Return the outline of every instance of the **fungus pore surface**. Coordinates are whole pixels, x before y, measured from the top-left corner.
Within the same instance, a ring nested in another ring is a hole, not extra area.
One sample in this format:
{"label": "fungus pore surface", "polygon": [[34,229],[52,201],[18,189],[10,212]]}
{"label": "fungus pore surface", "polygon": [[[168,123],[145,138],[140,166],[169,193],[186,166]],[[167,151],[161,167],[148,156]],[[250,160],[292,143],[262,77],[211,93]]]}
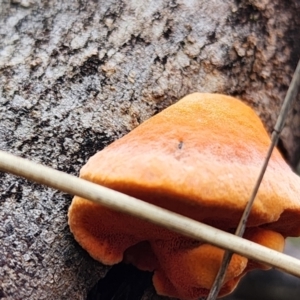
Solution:
{"label": "fungus pore surface", "polygon": [[[262,165],[270,143],[270,139],[261,121],[252,109],[237,99],[225,95],[195,93],[185,97],[179,101],[143,123],[131,132],[94,155],[81,170],[80,177],[124,193],[226,231],[233,232],[238,223]],[[133,264],[143,270],[154,271],[153,282],[158,294],[185,299],[195,299],[207,295],[221,263],[223,250],[200,241],[192,240],[137,218],[120,213],[75,196],[69,209],[69,226],[76,240],[94,258],[105,264],[112,265],[124,260]],[[245,238],[279,251],[283,250],[285,236],[300,236],[300,197],[299,193],[300,179],[291,170],[278,151],[274,150],[268,167],[248,220]],[[224,295],[232,291],[242,276],[248,271],[255,268],[269,268],[264,265],[235,254],[228,269],[220,295]]]}

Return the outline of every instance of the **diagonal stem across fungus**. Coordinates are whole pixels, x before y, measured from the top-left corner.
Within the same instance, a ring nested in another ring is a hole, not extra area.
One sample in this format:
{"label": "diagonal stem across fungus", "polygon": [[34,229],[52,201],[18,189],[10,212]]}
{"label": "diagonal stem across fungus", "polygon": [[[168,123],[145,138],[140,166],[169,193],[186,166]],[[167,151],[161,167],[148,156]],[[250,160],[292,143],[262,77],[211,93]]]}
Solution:
{"label": "diagonal stem across fungus", "polygon": [[[251,195],[248,201],[235,233],[236,236],[242,237],[245,231],[247,221],[256,196],[263,178],[266,170],[273,151],[276,146],[278,142],[279,136],[283,128],[285,120],[287,116],[289,108],[291,104],[296,97],[300,84],[300,60],[299,60],[293,77],[285,98],[279,115],[272,134],[271,141],[266,157],[256,182]],[[233,253],[232,251],[226,250],[223,257],[222,263],[219,270],[209,294],[206,300],[215,300],[219,293],[225,278],[226,271],[230,263]]]}

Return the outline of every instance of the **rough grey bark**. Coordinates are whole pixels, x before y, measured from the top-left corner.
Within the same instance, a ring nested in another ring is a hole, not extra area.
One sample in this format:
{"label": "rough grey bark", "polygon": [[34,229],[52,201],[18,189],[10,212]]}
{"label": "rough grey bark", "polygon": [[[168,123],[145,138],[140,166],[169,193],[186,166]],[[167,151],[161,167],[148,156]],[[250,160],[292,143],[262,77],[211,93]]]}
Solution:
{"label": "rough grey bark", "polygon": [[[192,92],[217,92],[237,96],[252,106],[261,117],[270,131],[273,126],[296,64],[300,49],[300,9],[298,1],[266,0],[262,1],[250,0],[233,1],[161,0],[130,0],[74,1],[0,0],[0,102],[0,148],[72,174],[77,174],[80,168],[91,155],[181,97]],[[5,174],[1,174],[0,199],[0,299],[85,299],[87,291],[107,269],[91,259],[74,241],[68,229],[66,214],[72,197]],[[281,138],[281,146],[289,162],[295,167],[300,157],[300,105],[299,100],[293,107]]]}

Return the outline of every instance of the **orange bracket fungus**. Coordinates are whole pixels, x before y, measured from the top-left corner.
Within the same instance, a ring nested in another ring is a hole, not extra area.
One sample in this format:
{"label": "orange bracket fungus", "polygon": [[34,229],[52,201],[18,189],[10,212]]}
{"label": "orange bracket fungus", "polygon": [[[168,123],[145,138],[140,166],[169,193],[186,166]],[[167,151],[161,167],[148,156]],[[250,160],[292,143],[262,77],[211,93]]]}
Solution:
{"label": "orange bracket fungus", "polygon": [[[124,193],[228,232],[234,232],[256,180],[269,145],[270,139],[262,123],[252,109],[237,99],[219,94],[205,94],[195,93],[185,97],[173,105],[146,121],[124,137],[116,141],[92,157],[81,170],[79,177]],[[112,265],[122,261],[129,262],[141,269],[154,272],[153,283],[158,294],[185,299],[195,299],[208,294],[221,263],[224,250],[200,241],[193,240],[134,217],[107,208],[75,196],[69,210],[69,221],[70,229],[81,246],[94,258],[107,265]],[[285,236],[300,236],[300,197],[299,193],[300,179],[291,170],[276,149],[273,153],[247,223],[245,238],[275,250],[282,251]],[[220,295],[224,295],[232,291],[240,279],[246,272],[255,268],[267,269],[268,266],[234,254],[227,271]]]}

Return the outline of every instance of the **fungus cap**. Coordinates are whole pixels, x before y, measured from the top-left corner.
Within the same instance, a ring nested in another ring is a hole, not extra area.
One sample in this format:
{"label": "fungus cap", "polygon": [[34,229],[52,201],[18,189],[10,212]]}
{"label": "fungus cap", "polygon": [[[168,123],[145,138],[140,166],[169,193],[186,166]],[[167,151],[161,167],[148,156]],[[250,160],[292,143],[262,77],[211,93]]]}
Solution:
{"label": "fungus cap", "polygon": [[[170,210],[229,232],[234,232],[256,180],[270,143],[270,139],[262,123],[252,109],[237,99],[219,94],[204,94],[196,93],[187,96],[143,123],[128,134],[94,155],[81,170],[80,177]],[[207,294],[221,262],[222,250],[198,241],[191,240],[147,222],[112,210],[75,196],[69,210],[69,225],[77,241],[96,259],[106,264],[116,264],[124,258],[142,269],[154,271],[154,284],[158,293],[183,299],[194,299]],[[300,185],[300,180],[291,170],[276,149],[272,155],[270,162],[248,220],[245,237],[276,250],[282,251],[285,236],[300,236],[300,196],[296,193]],[[263,265],[250,261],[236,254],[230,265],[221,294],[229,293],[246,271],[256,267],[267,268]]]}

